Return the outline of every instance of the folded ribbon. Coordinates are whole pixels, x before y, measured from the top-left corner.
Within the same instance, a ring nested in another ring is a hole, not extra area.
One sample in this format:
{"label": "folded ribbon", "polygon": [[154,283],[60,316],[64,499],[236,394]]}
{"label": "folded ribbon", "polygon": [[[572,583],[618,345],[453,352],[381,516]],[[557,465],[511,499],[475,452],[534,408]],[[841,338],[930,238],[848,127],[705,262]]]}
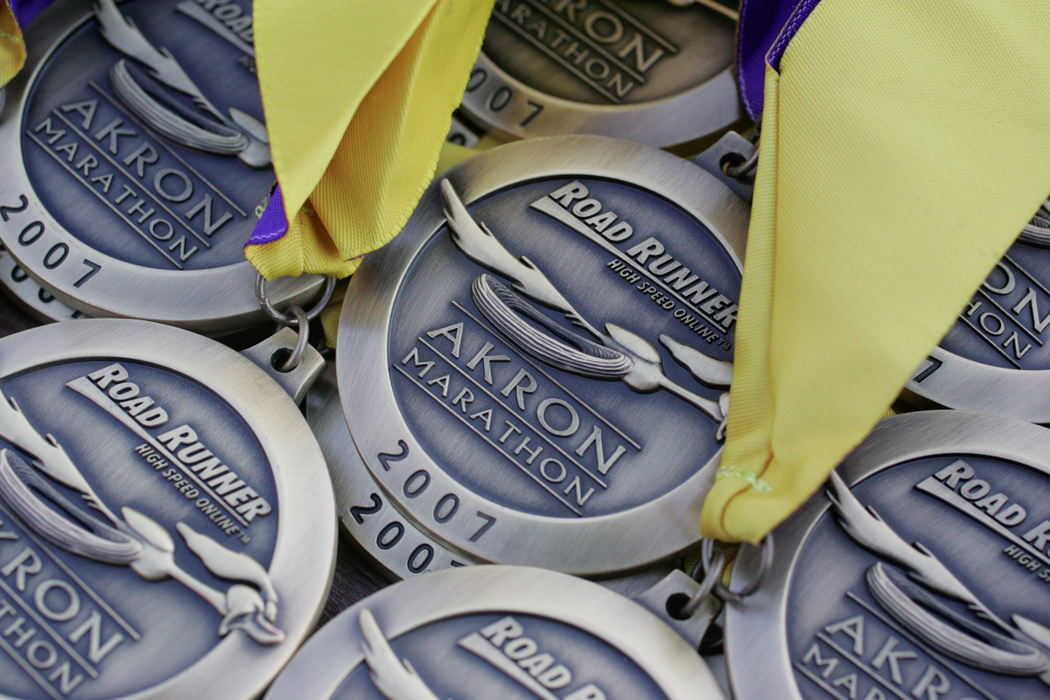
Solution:
{"label": "folded ribbon", "polygon": [[704,535],[730,541],[758,541],[814,492],[842,457],[868,434],[923,358],[945,333],[970,295],[1050,192],[1050,54],[1045,51],[1050,5],[1043,0],[990,3],[979,0],[823,0],[803,3],[769,58],[779,60],[779,72],[767,63],[759,161],[739,315],[727,439],[720,472],[704,506],[701,529]]}
{"label": "folded ribbon", "polygon": [[[7,84],[21,69],[24,64],[26,56],[25,46],[19,26],[18,1],[14,0],[13,6],[6,0],[0,0],[0,88]],[[33,16],[40,8],[34,8]],[[28,14],[22,20],[28,22]],[[39,0],[34,4],[43,5]]]}
{"label": "folded ribbon", "polygon": [[337,0],[291,3],[280,0],[256,0],[253,13],[260,85],[279,187],[246,248],[246,255],[267,278],[309,272],[345,276],[355,270],[362,255],[384,244],[400,230],[434,173],[442,143],[476,57],[493,0],[401,0],[395,3]]}

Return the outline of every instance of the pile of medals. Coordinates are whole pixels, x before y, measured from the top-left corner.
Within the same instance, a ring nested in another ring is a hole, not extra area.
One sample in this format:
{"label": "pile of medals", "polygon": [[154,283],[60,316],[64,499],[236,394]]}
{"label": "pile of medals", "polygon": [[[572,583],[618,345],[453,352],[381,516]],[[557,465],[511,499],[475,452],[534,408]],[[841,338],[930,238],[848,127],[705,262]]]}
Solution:
{"label": "pile of medals", "polygon": [[[732,72],[735,9],[629,0],[498,1],[450,139],[473,144],[484,131],[508,142],[438,176],[395,241],[367,258],[349,283],[334,352],[311,345],[310,324],[331,297],[332,283],[313,276],[262,284],[242,253],[274,178],[256,82],[250,4],[245,0],[59,0],[28,28],[29,64],[7,89],[0,119],[0,272],[6,292],[44,324],[0,339],[0,695],[24,698],[214,697],[446,699],[827,698],[877,700],[1044,697],[1050,688],[1050,618],[1041,604],[1050,584],[1050,458],[1048,372],[1050,210],[1032,221],[909,384],[904,400],[963,410],[919,410],[885,420],[803,507],[758,547],[743,546],[729,573],[725,548],[698,538],[699,508],[717,470],[724,434],[756,148],[741,115]],[[394,583],[364,599],[346,594],[375,565]],[[354,604],[315,631],[335,573],[330,613]],[[335,572],[338,529],[348,550]]]}

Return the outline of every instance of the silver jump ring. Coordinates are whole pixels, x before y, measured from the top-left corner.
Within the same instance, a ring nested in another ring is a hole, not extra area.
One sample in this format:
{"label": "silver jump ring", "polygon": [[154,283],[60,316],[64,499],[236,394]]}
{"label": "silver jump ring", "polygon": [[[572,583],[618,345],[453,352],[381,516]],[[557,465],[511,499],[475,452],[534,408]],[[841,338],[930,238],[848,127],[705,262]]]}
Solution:
{"label": "silver jump ring", "polygon": [[[266,293],[267,280],[259,272],[256,279],[255,295],[265,313],[273,320],[284,325],[294,327],[296,326],[296,318],[293,314],[279,310],[273,306]],[[330,301],[333,295],[336,282],[336,278],[327,275],[322,294],[318,301],[305,313],[307,320],[311,320],[317,317]]]}
{"label": "silver jump ring", "polygon": [[[733,591],[719,580],[713,585],[713,594],[725,602],[740,603],[743,599],[757,591],[772,565],[774,550],[773,537],[771,533],[765,536],[760,544],[761,550],[761,556],[758,573],[740,589]],[[710,560],[713,555],[714,547],[713,541],[704,539],[701,551],[701,563],[706,566],[706,562]],[[742,547],[755,547],[749,543],[744,543]]]}
{"label": "silver jump ring", "polygon": [[731,164],[726,167],[725,171],[728,176],[735,178],[739,178],[745,175],[755,169],[759,155],[759,151],[757,147],[752,154],[740,164],[735,165]]}
{"label": "silver jump ring", "polygon": [[700,587],[681,608],[681,613],[686,617],[691,617],[712,591],[721,578],[725,561],[725,554],[720,548],[712,559],[708,559],[705,565],[705,558],[701,558],[693,568],[692,576],[695,580],[703,568],[704,576],[700,583]]}
{"label": "silver jump ring", "polygon": [[309,342],[309,320],[306,312],[300,306],[295,306],[291,308],[294,325],[297,327],[297,341],[295,346],[291,353],[281,365],[275,369],[281,372],[288,372],[297,368],[302,361],[307,346]]}

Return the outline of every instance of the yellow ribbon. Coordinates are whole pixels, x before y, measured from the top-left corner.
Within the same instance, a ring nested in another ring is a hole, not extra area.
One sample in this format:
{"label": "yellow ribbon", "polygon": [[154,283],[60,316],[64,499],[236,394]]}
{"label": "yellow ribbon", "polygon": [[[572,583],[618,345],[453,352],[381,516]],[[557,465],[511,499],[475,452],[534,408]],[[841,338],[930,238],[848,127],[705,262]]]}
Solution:
{"label": "yellow ribbon", "polygon": [[256,0],[254,7],[255,40],[260,84],[275,170],[282,189],[289,231],[277,241],[246,247],[247,256],[267,278],[313,272],[344,276],[355,270],[362,255],[382,245],[400,230],[434,173],[442,143],[480,45],[493,0],[399,0],[390,3],[365,0],[315,0],[297,4],[281,0]]}
{"label": "yellow ribbon", "polygon": [[1050,54],[1047,50],[1050,4],[1042,0],[1002,2],[943,0],[821,0],[784,52],[779,74],[768,68],[758,170],[741,299],[727,439],[720,473],[704,504],[702,534],[728,541],[758,541],[820,486],[831,469],[870,431],[923,358],[949,328],[960,309],[1050,191]]}
{"label": "yellow ribbon", "polygon": [[26,57],[25,45],[15,17],[7,0],[0,0],[0,87],[6,85],[21,69],[24,64]]}

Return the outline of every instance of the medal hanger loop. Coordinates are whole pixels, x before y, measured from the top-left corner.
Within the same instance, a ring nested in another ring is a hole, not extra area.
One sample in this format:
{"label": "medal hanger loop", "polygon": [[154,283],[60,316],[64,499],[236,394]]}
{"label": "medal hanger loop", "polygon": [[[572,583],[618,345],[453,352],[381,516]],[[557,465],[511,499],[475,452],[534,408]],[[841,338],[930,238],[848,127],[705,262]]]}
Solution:
{"label": "medal hanger loop", "polygon": [[327,276],[323,290],[319,299],[308,311],[295,304],[287,311],[282,311],[273,306],[266,293],[267,280],[259,273],[256,278],[255,294],[260,306],[267,315],[277,323],[297,330],[297,342],[287,357],[281,358],[276,352],[270,363],[280,372],[290,372],[300,365],[309,342],[309,329],[310,321],[318,316],[329,303],[333,295],[336,282],[335,277]]}
{"label": "medal hanger loop", "polygon": [[742,180],[753,177],[756,170],[759,156],[759,142],[761,123],[758,122],[747,139],[754,149],[749,151],[731,151],[723,155],[719,162],[722,172],[733,179]]}
{"label": "medal hanger loop", "polygon": [[[255,295],[265,313],[277,323],[291,327],[297,327],[296,318],[291,310],[286,312],[276,308],[269,299],[266,293],[267,280],[258,272],[255,287]],[[308,320],[316,318],[330,301],[333,295],[336,282],[335,277],[327,276],[321,296],[315,304],[305,312]]]}
{"label": "medal hanger loop", "polygon": [[282,363],[275,368],[282,372],[288,372],[298,367],[302,360],[303,355],[309,343],[309,320],[305,311],[300,306],[294,306],[291,310],[296,322],[295,326],[297,330],[297,339],[296,344],[292,351]]}
{"label": "medal hanger loop", "polygon": [[[725,547],[715,547],[715,540],[703,539],[700,558],[692,572],[693,578],[700,581],[700,586],[681,607],[681,614],[687,617],[695,613],[705,599],[711,594],[723,602],[740,603],[745,598],[756,592],[772,566],[774,547],[773,537],[771,533],[765,536],[760,544],[761,554],[759,569],[755,576],[741,588],[734,591],[722,582],[726,567]],[[741,547],[756,547],[745,542]],[[702,570],[703,578],[698,578]]]}
{"label": "medal hanger loop", "polygon": [[757,164],[759,156],[759,150],[757,146],[753,152],[748,158],[742,158],[740,154],[727,154],[722,160],[723,171],[730,177],[737,179],[741,179],[750,174],[757,169]]}

